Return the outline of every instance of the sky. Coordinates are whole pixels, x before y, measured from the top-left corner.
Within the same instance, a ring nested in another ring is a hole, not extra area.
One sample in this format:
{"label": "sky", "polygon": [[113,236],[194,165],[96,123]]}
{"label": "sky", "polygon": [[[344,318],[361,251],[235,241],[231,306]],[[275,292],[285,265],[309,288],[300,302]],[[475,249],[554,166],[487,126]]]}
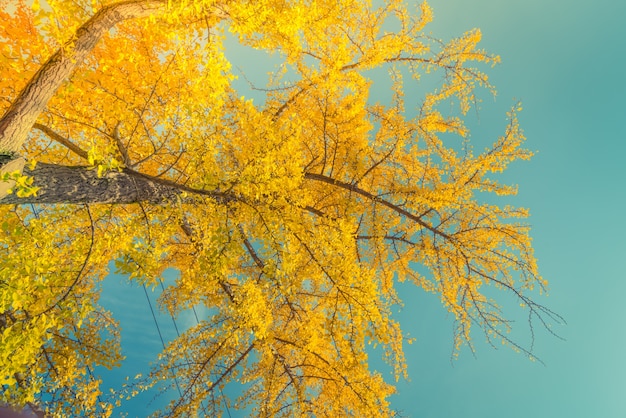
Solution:
{"label": "sky", "polygon": [[[392,407],[402,411],[404,416],[419,418],[476,418],[517,417],[626,418],[626,337],[624,333],[626,281],[626,220],[622,214],[626,201],[626,123],[626,83],[623,78],[626,73],[626,2],[619,0],[598,0],[591,2],[556,0],[430,0],[435,19],[427,28],[436,37],[446,40],[478,26],[483,33],[482,47],[502,57],[502,63],[487,72],[498,91],[497,99],[485,96],[477,115],[469,114],[473,142],[494,141],[504,128],[506,110],[518,99],[524,107],[519,119],[527,139],[526,147],[537,152],[531,161],[514,163],[500,179],[520,186],[513,204],[530,208],[533,242],[541,273],[550,283],[549,295],[538,300],[564,317],[568,324],[554,329],[563,339],[538,330],[535,349],[543,365],[505,347],[491,348],[475,333],[476,353],[463,350],[457,360],[452,360],[452,322],[436,297],[406,285],[399,288],[406,307],[397,315],[404,330],[417,340],[405,349],[410,381],[399,381],[398,394],[391,397]],[[106,282],[101,304],[112,310],[121,322],[126,371],[131,376],[159,350],[161,345],[142,287],[127,284],[123,277],[112,275]],[[115,412],[126,412],[130,418],[146,416],[148,399],[144,395]],[[170,318],[159,316],[159,325],[166,338],[176,335]],[[528,326],[523,320],[515,325],[522,344],[528,342]],[[108,374],[106,383],[115,383],[120,374]],[[149,407],[150,411],[165,399],[157,399]],[[248,59],[260,66],[256,56],[248,54]],[[181,322],[193,323],[193,318],[187,315]],[[373,95],[389,93],[374,90]],[[231,410],[231,417],[242,416]]]}

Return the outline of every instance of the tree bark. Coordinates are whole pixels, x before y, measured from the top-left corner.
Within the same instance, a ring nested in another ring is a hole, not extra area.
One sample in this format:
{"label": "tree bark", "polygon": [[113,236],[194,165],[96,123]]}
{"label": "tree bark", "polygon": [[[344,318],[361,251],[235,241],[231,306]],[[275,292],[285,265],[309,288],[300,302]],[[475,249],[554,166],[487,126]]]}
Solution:
{"label": "tree bark", "polygon": [[0,120],[0,152],[19,152],[37,118],[61,84],[69,77],[77,66],[81,64],[94,47],[100,38],[114,26],[123,20],[147,16],[165,6],[166,2],[162,0],[128,0],[109,5],[104,7],[77,30],[74,43],[58,50],[45,62],[28,83]]}
{"label": "tree bark", "polygon": [[178,186],[165,180],[153,179],[130,170],[112,171],[99,178],[95,169],[81,166],[65,166],[42,163],[38,163],[34,170],[24,166],[23,174],[34,178],[33,186],[41,187],[36,196],[17,197],[15,193],[7,195],[0,200],[0,204],[70,204],[101,203],[128,204],[141,202],[156,203],[163,203],[174,200],[184,191],[184,186]]}

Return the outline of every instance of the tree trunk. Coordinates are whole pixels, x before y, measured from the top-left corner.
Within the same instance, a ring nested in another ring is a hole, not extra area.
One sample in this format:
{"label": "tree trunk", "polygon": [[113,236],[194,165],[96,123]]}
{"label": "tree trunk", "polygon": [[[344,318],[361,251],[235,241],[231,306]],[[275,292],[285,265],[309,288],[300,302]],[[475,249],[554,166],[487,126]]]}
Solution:
{"label": "tree trunk", "polygon": [[17,197],[15,193],[7,195],[0,200],[0,204],[68,204],[101,203],[129,204],[138,202],[163,203],[176,199],[184,190],[184,186],[179,187],[165,180],[154,179],[129,170],[107,172],[101,179],[97,175],[97,170],[79,166],[73,167],[42,163],[38,163],[34,170],[24,167],[23,174],[34,178],[33,186],[41,187],[36,196]]}
{"label": "tree trunk", "polygon": [[72,73],[76,67],[81,64],[94,47],[99,39],[114,26],[123,20],[140,17],[147,16],[161,8],[166,4],[164,0],[129,0],[105,6],[77,30],[74,44],[60,49],[47,60],[31,79],[0,120],[0,153],[19,152],[31,129],[36,120],[58,88]]}

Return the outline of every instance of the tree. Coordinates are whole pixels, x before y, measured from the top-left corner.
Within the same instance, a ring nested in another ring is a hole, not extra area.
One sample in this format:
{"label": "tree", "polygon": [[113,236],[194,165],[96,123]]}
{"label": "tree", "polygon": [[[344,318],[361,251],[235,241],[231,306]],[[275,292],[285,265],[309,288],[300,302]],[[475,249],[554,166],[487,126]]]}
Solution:
{"label": "tree", "polygon": [[[381,345],[397,379],[406,374],[402,347],[406,340],[390,311],[400,301],[393,284],[405,280],[437,295],[456,320],[455,346],[471,345],[470,328],[481,327],[489,340],[501,340],[531,356],[533,352],[508,338],[509,321],[482,289],[489,285],[513,295],[528,310],[529,322],[538,321],[547,328],[560,317],[530,298],[531,290],[547,286],[538,273],[523,209],[481,203],[478,192],[512,195],[517,190],[490,177],[516,160],[529,158],[513,106],[504,134],[485,152],[473,153],[463,117],[476,100],[476,87],[493,88],[476,65],[496,63],[499,59],[477,48],[481,33],[476,29],[448,43],[436,42],[423,32],[432,12],[424,2],[414,14],[399,0],[378,7],[361,0],[305,1],[126,0],[118,2],[50,0],[44,5],[19,3],[14,8],[2,0],[0,147],[5,192],[0,201],[3,221],[0,308],[3,403],[44,407],[50,414],[108,416],[116,402],[100,392],[96,367],[117,367],[121,359],[116,321],[98,305],[99,284],[107,276],[112,259],[118,271],[143,284],[157,285],[167,267],[177,268],[180,277],[161,296],[162,308],[174,315],[199,304],[210,308],[210,315],[169,344],[152,372],[128,391],[147,389],[163,380],[180,386],[181,395],[162,412],[165,416],[218,415],[225,404],[239,408],[251,405],[258,416],[327,415],[388,416],[393,385],[368,368],[368,343]],[[262,104],[240,96],[233,86],[234,75],[224,52],[227,32],[247,46],[277,54],[284,64],[271,76]],[[371,103],[369,70],[387,68],[393,96],[389,103]],[[415,84],[425,71],[443,75],[437,88],[404,104],[405,83]],[[219,389],[233,380],[246,384],[242,398],[227,401]]]}

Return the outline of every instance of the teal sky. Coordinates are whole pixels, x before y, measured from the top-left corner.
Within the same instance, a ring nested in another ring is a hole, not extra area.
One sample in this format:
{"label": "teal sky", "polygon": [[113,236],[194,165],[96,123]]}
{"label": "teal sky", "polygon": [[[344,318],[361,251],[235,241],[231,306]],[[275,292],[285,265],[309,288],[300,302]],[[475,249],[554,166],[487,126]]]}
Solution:
{"label": "teal sky", "polygon": [[[626,201],[626,105],[626,24],[626,2],[619,0],[598,0],[594,2],[555,0],[431,0],[436,20],[427,27],[435,37],[447,40],[477,26],[483,31],[482,47],[501,56],[502,63],[488,72],[499,93],[495,101],[486,94],[478,114],[468,115],[473,140],[484,146],[504,131],[504,115],[515,99],[521,100],[524,109],[519,118],[527,138],[527,147],[538,152],[530,162],[515,163],[500,179],[519,185],[519,193],[512,203],[531,208],[534,244],[542,275],[550,281],[550,295],[539,300],[565,318],[568,324],[556,329],[565,342],[537,329],[536,352],[546,365],[534,362],[506,347],[490,348],[476,332],[476,356],[463,349],[458,360],[452,360],[452,323],[436,297],[405,285],[400,290],[406,306],[398,316],[404,329],[417,341],[405,348],[411,381],[398,384],[399,393],[392,398],[393,407],[414,418],[520,418],[525,417],[626,418],[626,337],[624,333],[626,281],[626,220],[622,214]],[[126,366],[150,361],[161,345],[142,288],[126,285],[121,277],[111,276],[101,302],[114,311],[122,323]],[[150,396],[143,396],[126,406],[128,417],[144,417]],[[524,344],[528,342],[528,327],[522,318],[514,335]],[[173,336],[175,332],[169,318],[158,317],[165,336]],[[245,71],[246,62],[237,62],[249,77],[251,70]],[[258,57],[248,56],[259,69]],[[111,374],[106,382],[115,382],[117,375]],[[194,320],[187,316],[179,324]]]}

